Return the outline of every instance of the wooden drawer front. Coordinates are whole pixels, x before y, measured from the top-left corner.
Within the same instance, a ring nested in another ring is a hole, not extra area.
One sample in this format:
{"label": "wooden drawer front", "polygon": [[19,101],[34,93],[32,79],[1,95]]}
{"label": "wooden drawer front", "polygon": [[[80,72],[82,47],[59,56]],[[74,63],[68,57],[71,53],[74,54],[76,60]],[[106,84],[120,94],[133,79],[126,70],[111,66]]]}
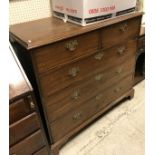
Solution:
{"label": "wooden drawer front", "polygon": [[140,18],[136,18],[132,19],[116,24],[110,26],[103,29],[102,36],[102,45],[104,49],[107,48],[112,47],[112,46],[120,43],[121,42],[130,38],[134,38],[139,36],[140,27],[139,27],[141,20]]}
{"label": "wooden drawer front", "polygon": [[16,101],[9,105],[9,124],[11,124],[17,121],[31,113],[34,109],[34,104],[31,99],[31,101],[28,100],[32,98],[31,97],[30,95],[29,97],[24,99],[25,98]]}
{"label": "wooden drawer front", "polygon": [[45,102],[47,105],[47,109],[50,122],[51,122],[62,116],[69,111],[75,108],[87,100],[92,96],[93,96],[102,90],[105,89],[114,84],[120,79],[124,77],[128,74],[133,73],[134,69],[135,61],[135,57],[131,57],[130,59],[103,72],[100,72],[93,76],[88,78],[88,79],[81,81],[80,82],[65,89],[60,92],[54,94],[49,97]]}
{"label": "wooden drawer front", "polygon": [[25,117],[21,120],[20,120],[17,122],[11,125],[10,124],[9,131],[9,135],[10,133],[9,140],[10,146],[16,143],[25,138],[40,128],[40,125],[37,114],[35,113],[31,113],[33,114],[26,116],[28,117]]}
{"label": "wooden drawer front", "polygon": [[38,151],[32,155],[49,155],[47,147],[44,147]]}
{"label": "wooden drawer front", "polygon": [[69,85],[81,80],[92,75],[94,75],[100,71],[102,70],[102,71],[113,66],[117,63],[118,64],[126,59],[128,59],[130,55],[134,55],[132,54],[136,52],[136,41],[131,41],[125,44],[121,45],[120,45],[104,51],[102,51],[84,59],[83,59],[80,61],[67,65],[55,71],[47,73],[46,75],[40,77],[40,84],[43,95],[45,98],[50,96],[53,93],[64,88],[69,86]]}
{"label": "wooden drawer front", "polygon": [[52,135],[55,142],[56,141],[60,139],[76,127],[85,121],[96,113],[103,108],[104,108],[107,103],[109,104],[113,101],[114,97],[115,99],[119,97],[124,93],[129,90],[132,86],[133,79],[133,75],[132,77],[131,74],[128,77],[123,80],[118,81],[116,85],[115,83],[115,87],[111,87],[107,90],[102,92],[102,91],[84,104],[83,104],[77,108],[71,111],[58,120],[57,120],[51,124]]}
{"label": "wooden drawer front", "polygon": [[34,52],[37,69],[39,74],[44,72],[58,65],[63,64],[67,62],[73,61],[73,60],[78,58],[84,55],[94,52],[98,49],[99,41],[99,32],[97,31],[93,31],[93,32],[82,35],[72,38],[65,40],[61,42],[55,43],[51,45],[46,46],[42,48],[40,48],[36,51]]}
{"label": "wooden drawer front", "polygon": [[17,144],[10,148],[10,155],[30,155],[36,152],[41,148],[44,146],[45,146],[45,141],[43,136],[41,132],[41,130],[39,130],[33,134],[22,141],[18,143]]}

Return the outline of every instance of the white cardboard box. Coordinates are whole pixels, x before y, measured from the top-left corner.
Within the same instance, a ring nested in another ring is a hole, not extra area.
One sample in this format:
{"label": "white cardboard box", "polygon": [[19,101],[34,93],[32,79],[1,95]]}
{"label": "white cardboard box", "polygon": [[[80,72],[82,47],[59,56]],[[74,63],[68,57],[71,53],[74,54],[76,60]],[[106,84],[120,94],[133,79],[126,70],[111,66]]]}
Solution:
{"label": "white cardboard box", "polygon": [[52,0],[53,11],[54,15],[55,16],[62,19],[66,22],[66,21],[70,21],[74,23],[79,24],[83,26],[102,20],[127,13],[132,12],[135,10],[136,4],[136,0]]}

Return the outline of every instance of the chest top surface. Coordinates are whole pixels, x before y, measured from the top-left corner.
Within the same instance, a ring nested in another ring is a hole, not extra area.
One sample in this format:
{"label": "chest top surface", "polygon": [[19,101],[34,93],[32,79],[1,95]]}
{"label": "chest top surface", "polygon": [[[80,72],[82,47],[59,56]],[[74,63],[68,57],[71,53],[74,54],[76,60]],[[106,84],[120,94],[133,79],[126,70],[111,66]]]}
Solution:
{"label": "chest top surface", "polygon": [[70,23],[65,23],[61,20],[54,17],[46,18],[29,22],[20,24],[12,25],[10,27],[10,36],[20,43],[23,46],[27,49],[31,49],[45,45],[49,44],[68,38],[78,35],[95,30],[101,28],[114,24],[133,18],[140,17],[144,13],[140,12],[134,12],[136,13],[132,13],[117,17],[103,21],[84,27],[80,26]]}

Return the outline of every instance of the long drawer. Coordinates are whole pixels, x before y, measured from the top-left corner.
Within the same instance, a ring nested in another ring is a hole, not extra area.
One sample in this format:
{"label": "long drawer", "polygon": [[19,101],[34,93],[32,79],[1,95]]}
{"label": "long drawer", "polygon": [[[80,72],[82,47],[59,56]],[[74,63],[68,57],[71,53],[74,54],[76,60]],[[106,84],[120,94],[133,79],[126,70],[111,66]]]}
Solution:
{"label": "long drawer", "polygon": [[51,69],[57,65],[63,64],[69,61],[69,62],[82,56],[97,51],[97,50],[99,46],[99,31],[92,31],[94,32],[84,34],[79,36],[74,37],[69,39],[46,46],[40,48],[35,50],[34,54],[34,58],[36,63],[36,67],[39,74],[43,73]]}
{"label": "long drawer", "polygon": [[14,102],[9,105],[9,124],[11,124],[21,119],[29,114],[33,111],[34,111],[34,107],[35,107],[34,103],[32,102],[32,98],[33,97],[29,96],[28,97],[20,99]]}
{"label": "long drawer", "polygon": [[95,95],[102,90],[104,90],[110,86],[114,84],[121,79],[127,75],[133,73],[133,68],[135,63],[135,59],[136,58],[132,57],[128,60],[124,60],[126,61],[122,63],[109,69],[106,71],[102,71],[93,76],[88,78],[88,79],[81,81],[78,83],[67,88],[59,92],[52,95],[46,100],[45,101],[47,108],[47,113],[49,117],[50,122],[51,122],[64,115],[71,110],[75,108],[90,98],[90,97]]}
{"label": "long drawer", "polygon": [[102,70],[102,71],[107,69],[127,59],[136,52],[136,41],[130,41],[127,43],[125,43],[114,47],[104,51],[100,51],[100,52],[90,56],[86,58],[71,64],[69,64],[59,69],[52,72],[48,72],[47,74],[40,77],[40,88],[44,97],[45,98],[49,96],[53,93],[66,87],[89,76],[94,75],[98,72]]}
{"label": "long drawer", "polygon": [[11,125],[10,124],[9,131],[9,142],[10,146],[16,143],[25,138],[31,134],[36,131],[40,128],[40,125],[37,114],[35,112],[33,113]]}
{"label": "long drawer", "polygon": [[45,141],[45,140],[41,132],[41,130],[39,130],[33,134],[22,141],[18,143],[12,147],[10,149],[10,155],[31,155],[36,152],[46,144]]}
{"label": "long drawer", "polygon": [[131,20],[124,21],[120,23],[112,25],[107,27],[102,30],[102,45],[104,49],[108,48],[120,43],[121,42],[122,42],[128,39],[132,39],[136,37],[138,38],[140,29],[139,24],[140,26],[141,20],[140,18],[135,18],[133,19],[129,19]]}
{"label": "long drawer", "polygon": [[[76,127],[85,121],[104,107],[115,99],[119,98],[122,95],[132,87],[133,79],[133,75],[128,75],[126,78],[121,80],[111,87],[105,91],[102,92],[102,90],[98,95],[100,96],[95,96],[91,99],[77,108],[71,111],[62,117],[51,124],[52,136],[54,140],[54,142],[60,139],[67,134]],[[96,97],[98,98],[96,101]]]}

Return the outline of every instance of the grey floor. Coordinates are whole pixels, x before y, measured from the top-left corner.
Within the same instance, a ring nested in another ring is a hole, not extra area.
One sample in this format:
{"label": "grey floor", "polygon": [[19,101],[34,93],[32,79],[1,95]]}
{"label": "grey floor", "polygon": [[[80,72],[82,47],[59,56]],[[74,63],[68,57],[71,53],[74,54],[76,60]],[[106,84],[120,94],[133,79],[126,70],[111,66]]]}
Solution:
{"label": "grey floor", "polygon": [[125,101],[120,105],[94,123],[85,130],[79,134],[65,145],[60,151],[60,155],[144,155],[144,81],[140,83],[135,87],[135,95],[134,99]]}

